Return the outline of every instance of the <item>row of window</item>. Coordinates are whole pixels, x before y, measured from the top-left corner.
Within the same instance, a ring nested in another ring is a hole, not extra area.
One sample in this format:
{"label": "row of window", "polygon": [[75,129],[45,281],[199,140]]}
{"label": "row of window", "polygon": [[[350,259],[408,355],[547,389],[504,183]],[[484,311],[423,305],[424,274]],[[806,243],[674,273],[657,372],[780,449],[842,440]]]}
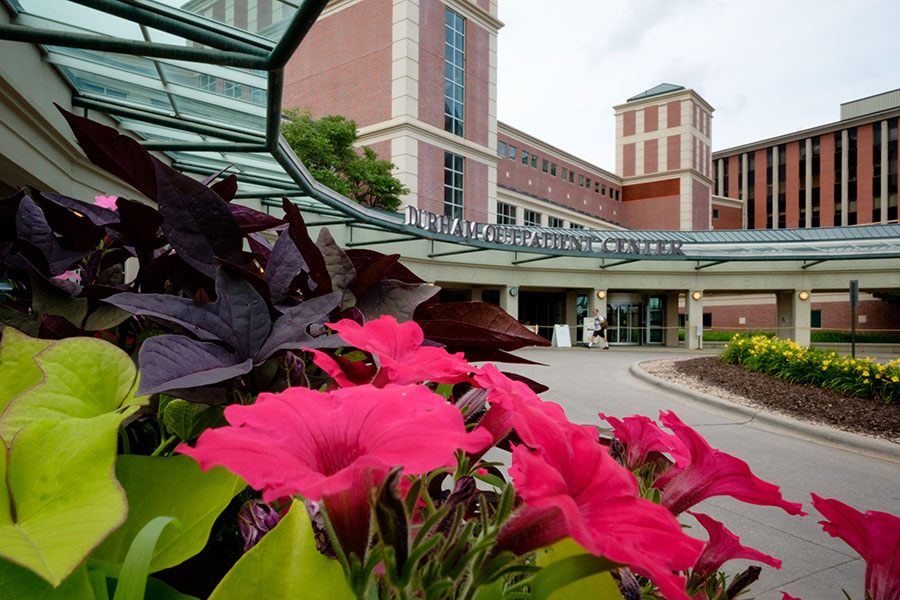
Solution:
{"label": "row of window", "polygon": [[[540,161],[542,172],[555,177],[559,169],[561,179],[570,183],[576,183],[576,176],[575,172],[563,166],[560,171],[557,164],[545,159],[540,159],[536,154],[530,154],[522,149],[521,154],[521,164],[537,169]],[[620,192],[610,186],[607,193],[607,185],[598,181],[593,181],[593,191],[603,196],[607,196],[618,201],[620,197]],[[514,145],[498,140],[498,156],[507,157],[512,160],[517,160],[517,149]],[[580,174],[577,177],[578,186],[590,191],[592,187],[592,179]]]}
{"label": "row of window", "polygon": [[[517,225],[517,206],[502,202],[497,202],[497,210],[496,223],[503,225]],[[523,209],[523,225],[528,226],[542,226],[542,214],[536,211],[528,209]],[[547,215],[547,227],[554,228],[563,228],[564,226],[562,218]],[[582,229],[585,227],[576,223],[570,223],[568,228],[575,229]]]}
{"label": "row of window", "polygon": [[[881,121],[873,124],[872,162],[872,222],[898,219],[897,196],[897,170],[898,118],[887,119],[887,170],[882,165],[883,142]],[[846,129],[847,147],[844,147],[844,130],[832,133],[834,150],[832,155],[833,177],[834,225],[843,224],[843,163],[845,152],[847,163],[847,210],[846,221],[848,225],[858,224],[857,204],[858,192],[857,166],[858,160],[857,127]],[[807,187],[806,167],[807,160],[811,160],[811,180],[809,184],[812,212],[809,220],[811,227],[819,227],[821,223],[820,156],[821,136],[809,138],[813,156],[807,157],[807,140],[800,140],[798,153],[799,193],[798,213],[800,227],[806,227],[807,213],[805,198]],[[782,228],[786,226],[786,143],[766,150],[767,160],[766,221],[765,226],[771,229],[776,222]],[[748,228],[756,228],[755,203],[755,153],[748,153],[747,203]],[[722,159],[722,179],[720,189],[717,169],[716,184],[722,195],[728,196],[729,172],[729,159]],[[881,205],[883,176],[887,176],[887,214],[883,216]],[[775,180],[777,184],[778,213],[774,214],[774,196]],[[742,181],[743,171],[742,159],[738,157],[738,181]]]}

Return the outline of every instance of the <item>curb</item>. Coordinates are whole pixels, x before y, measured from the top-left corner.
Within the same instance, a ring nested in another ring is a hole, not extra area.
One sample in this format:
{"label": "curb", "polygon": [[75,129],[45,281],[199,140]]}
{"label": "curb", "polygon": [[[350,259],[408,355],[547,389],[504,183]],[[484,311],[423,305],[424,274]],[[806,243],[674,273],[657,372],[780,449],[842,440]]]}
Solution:
{"label": "curb", "polygon": [[732,403],[721,398],[689,389],[649,374],[635,362],[630,365],[629,373],[635,377],[662,389],[676,393],[692,401],[713,407],[724,412],[749,419],[747,424],[759,423],[794,437],[896,463],[900,463],[900,444],[816,425],[788,417],[765,412],[749,407]]}

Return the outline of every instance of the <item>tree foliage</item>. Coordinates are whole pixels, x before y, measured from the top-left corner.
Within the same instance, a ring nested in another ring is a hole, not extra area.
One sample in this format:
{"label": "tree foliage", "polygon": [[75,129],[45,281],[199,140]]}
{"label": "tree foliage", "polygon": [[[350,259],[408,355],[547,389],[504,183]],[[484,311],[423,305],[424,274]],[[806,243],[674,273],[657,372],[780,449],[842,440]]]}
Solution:
{"label": "tree foliage", "polygon": [[291,110],[286,113],[290,119],[282,125],[282,134],[316,180],[365,206],[395,211],[401,203],[400,196],[409,192],[390,172],[396,166],[389,161],[378,159],[377,154],[366,145],[360,151],[353,147],[358,138],[356,122],[341,115],[330,115],[314,120],[308,111]]}

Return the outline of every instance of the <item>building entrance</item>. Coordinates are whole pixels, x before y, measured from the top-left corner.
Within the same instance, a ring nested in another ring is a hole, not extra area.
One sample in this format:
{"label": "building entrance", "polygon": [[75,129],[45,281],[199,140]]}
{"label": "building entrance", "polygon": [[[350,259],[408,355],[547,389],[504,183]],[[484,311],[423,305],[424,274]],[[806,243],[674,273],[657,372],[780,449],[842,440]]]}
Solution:
{"label": "building entrance", "polygon": [[626,302],[624,303],[609,303],[608,308],[608,328],[607,334],[609,344],[626,344],[639,345],[641,341],[642,321],[642,303]]}
{"label": "building entrance", "polygon": [[528,326],[538,325],[538,334],[549,340],[552,339],[554,325],[563,323],[563,306],[566,294],[557,292],[532,292],[522,291],[519,297],[519,321]]}

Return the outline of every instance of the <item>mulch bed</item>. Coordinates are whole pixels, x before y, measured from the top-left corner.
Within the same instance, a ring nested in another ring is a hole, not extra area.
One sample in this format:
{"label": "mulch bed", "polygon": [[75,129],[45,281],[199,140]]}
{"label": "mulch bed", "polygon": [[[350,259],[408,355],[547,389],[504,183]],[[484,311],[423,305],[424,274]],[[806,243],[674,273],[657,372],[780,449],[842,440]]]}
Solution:
{"label": "mulch bed", "polygon": [[789,383],[767,374],[750,372],[737,365],[721,363],[714,357],[702,357],[675,362],[674,367],[678,372],[742,396],[763,408],[776,411],[798,419],[827,425],[847,431],[900,442],[900,404],[889,405],[877,400],[846,396],[837,392],[808,385]]}

